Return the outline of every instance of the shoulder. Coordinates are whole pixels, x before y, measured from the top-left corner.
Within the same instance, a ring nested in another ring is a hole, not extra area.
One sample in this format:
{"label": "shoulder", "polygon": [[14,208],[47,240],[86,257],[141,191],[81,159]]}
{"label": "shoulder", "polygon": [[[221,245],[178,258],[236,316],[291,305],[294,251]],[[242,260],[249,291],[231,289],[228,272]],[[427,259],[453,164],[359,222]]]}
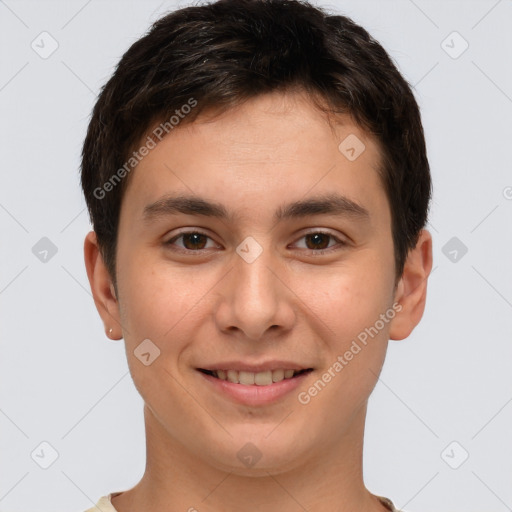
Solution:
{"label": "shoulder", "polygon": [[95,506],[86,510],[85,512],[98,512],[98,510],[101,510],[101,512],[117,512],[115,508],[113,506],[111,502],[111,497],[116,493],[111,493],[110,495],[104,496],[100,498]]}
{"label": "shoulder", "polygon": [[405,511],[396,509],[392,501],[388,498],[380,496],[376,496],[382,504],[391,512],[407,512]]}
{"label": "shoulder", "polygon": [[[104,496],[100,498],[95,506],[86,510],[85,512],[97,512],[99,508],[102,512],[117,512],[113,506],[111,502],[111,497],[117,493],[111,493],[110,495]],[[400,510],[396,509],[392,501],[388,498],[380,496],[377,496],[380,502],[391,512],[407,512]]]}

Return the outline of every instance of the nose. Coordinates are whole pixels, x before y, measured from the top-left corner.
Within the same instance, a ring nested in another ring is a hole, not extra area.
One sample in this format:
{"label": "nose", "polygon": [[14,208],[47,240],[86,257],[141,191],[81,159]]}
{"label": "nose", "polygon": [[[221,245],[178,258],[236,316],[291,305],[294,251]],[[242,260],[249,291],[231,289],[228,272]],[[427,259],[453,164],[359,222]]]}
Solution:
{"label": "nose", "polygon": [[223,280],[219,291],[220,299],[216,306],[215,317],[218,328],[225,333],[235,333],[242,338],[246,338],[255,341],[270,337],[291,330],[296,320],[296,316],[293,306],[293,293],[287,285],[286,272],[285,267],[277,263],[269,248],[265,248],[257,259],[249,263],[237,254],[234,257],[233,267]]}

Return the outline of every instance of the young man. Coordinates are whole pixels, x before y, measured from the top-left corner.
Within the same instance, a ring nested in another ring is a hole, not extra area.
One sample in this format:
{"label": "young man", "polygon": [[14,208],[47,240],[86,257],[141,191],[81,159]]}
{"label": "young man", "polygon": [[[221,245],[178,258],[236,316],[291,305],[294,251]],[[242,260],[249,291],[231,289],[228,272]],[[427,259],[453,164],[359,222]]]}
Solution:
{"label": "young man", "polygon": [[249,511],[289,512],[301,510],[339,512],[396,510],[390,500],[368,492],[363,482],[362,453],[367,402],[381,371],[389,339],[405,339],[422,318],[432,260],[431,236],[425,229],[432,186],[418,106],[410,89],[382,47],[350,19],[329,14],[305,2],[293,0],[221,0],[213,4],[183,8],[157,21],[149,33],[127,51],[96,103],[83,149],[82,183],[94,229],[85,239],[85,263],[95,302],[109,338],[124,339],[131,376],[144,401],[147,459],[145,475],[135,487],[100,498],[97,507],[104,512]]}

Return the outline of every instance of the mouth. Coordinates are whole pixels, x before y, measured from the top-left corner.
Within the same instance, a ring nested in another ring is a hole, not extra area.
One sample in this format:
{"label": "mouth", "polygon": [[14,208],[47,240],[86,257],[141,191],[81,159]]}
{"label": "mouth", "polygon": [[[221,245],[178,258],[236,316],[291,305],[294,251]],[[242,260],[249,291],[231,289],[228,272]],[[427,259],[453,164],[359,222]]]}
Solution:
{"label": "mouth", "polygon": [[197,368],[200,372],[220,380],[229,382],[235,384],[240,384],[248,386],[269,386],[282,381],[296,378],[306,373],[313,371],[313,368],[301,369],[279,369],[254,372],[240,370],[240,371],[231,369],[227,370],[212,370]]}

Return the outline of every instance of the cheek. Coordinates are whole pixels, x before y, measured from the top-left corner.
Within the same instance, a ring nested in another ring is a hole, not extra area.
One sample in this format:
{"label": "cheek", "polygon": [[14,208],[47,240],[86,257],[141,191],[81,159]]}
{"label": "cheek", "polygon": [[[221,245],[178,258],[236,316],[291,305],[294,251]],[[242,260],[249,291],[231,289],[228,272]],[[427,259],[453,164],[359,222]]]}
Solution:
{"label": "cheek", "polygon": [[172,272],[170,268],[160,261],[148,254],[126,263],[123,267],[122,279],[119,280],[120,297],[124,304],[122,308],[123,322],[129,332],[149,337],[159,338],[190,310],[194,303],[196,286],[181,272]]}
{"label": "cheek", "polygon": [[[174,408],[187,406],[186,398],[176,376],[180,359],[192,338],[191,333],[194,327],[194,306],[200,298],[200,290],[196,287],[180,272],[171,272],[160,263],[147,259],[143,262],[136,262],[123,268],[122,280],[119,280],[121,311],[121,320],[124,330],[124,336],[127,360],[135,386],[144,400],[154,412],[163,410],[167,407]],[[143,353],[150,353],[145,362]]]}
{"label": "cheek", "polygon": [[385,359],[390,321],[395,311],[386,317],[387,321],[381,320],[381,314],[386,314],[390,307],[389,299],[390,293],[389,280],[382,277],[386,267],[385,263],[373,262],[373,269],[367,268],[360,272],[344,269],[334,273],[330,276],[313,280],[317,286],[308,288],[306,283],[302,283],[302,290],[298,296],[307,297],[305,310],[313,311],[314,315],[308,314],[317,323],[313,327],[314,332],[322,336],[320,349],[325,351],[324,366],[318,374],[318,380],[310,383],[310,387],[304,388],[301,396],[304,401],[309,400],[310,411],[316,411],[312,416],[320,418],[329,409],[330,420],[327,424],[319,425],[325,432],[332,428],[331,436],[338,436],[339,425],[348,423],[352,414],[364,405],[376,383]]}
{"label": "cheek", "polygon": [[372,326],[391,305],[390,300],[392,296],[392,274],[386,258],[375,258],[370,252],[354,259],[354,263],[348,263],[333,269],[328,273],[324,267],[309,271],[306,278],[302,275],[296,275],[293,289],[305,305],[304,314],[316,322],[315,328],[320,328],[330,342],[331,346],[341,349],[367,327]]}

